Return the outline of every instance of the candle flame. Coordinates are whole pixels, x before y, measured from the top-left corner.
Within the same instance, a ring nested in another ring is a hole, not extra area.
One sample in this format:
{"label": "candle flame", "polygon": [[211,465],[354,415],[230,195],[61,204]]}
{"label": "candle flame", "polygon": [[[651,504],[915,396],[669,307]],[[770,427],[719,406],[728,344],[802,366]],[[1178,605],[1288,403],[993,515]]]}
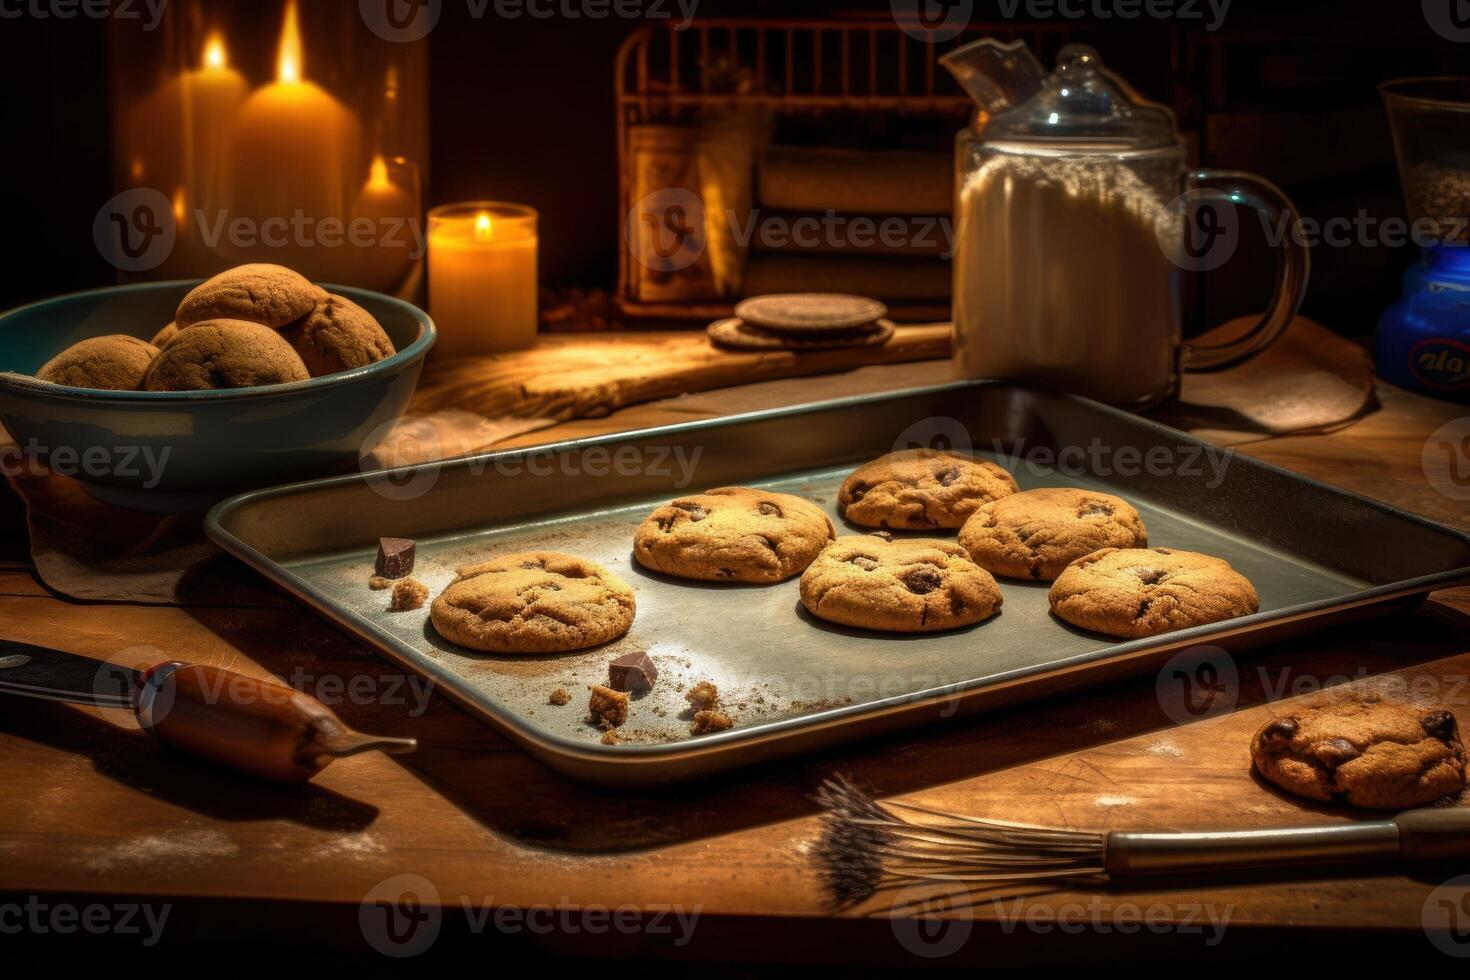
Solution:
{"label": "candle flame", "polygon": [[184,188],[181,187],[176,189],[172,202],[172,208],[175,220],[177,225],[183,225],[187,212],[187,208],[185,192]]}
{"label": "candle flame", "polygon": [[279,81],[285,83],[300,82],[302,75],[303,49],[295,0],[288,0],[279,48],[277,76]]}
{"label": "candle flame", "polygon": [[228,63],[227,52],[223,39],[219,33],[215,32],[209,35],[206,41],[203,57],[203,64],[210,69],[217,70],[226,68]]}
{"label": "candle flame", "polygon": [[477,241],[486,242],[491,239],[492,223],[490,213],[483,212],[478,215],[475,226],[475,237]]}
{"label": "candle flame", "polygon": [[389,177],[387,165],[381,153],[374,155],[370,168],[370,173],[366,188],[373,190],[386,190],[391,188],[392,184]]}

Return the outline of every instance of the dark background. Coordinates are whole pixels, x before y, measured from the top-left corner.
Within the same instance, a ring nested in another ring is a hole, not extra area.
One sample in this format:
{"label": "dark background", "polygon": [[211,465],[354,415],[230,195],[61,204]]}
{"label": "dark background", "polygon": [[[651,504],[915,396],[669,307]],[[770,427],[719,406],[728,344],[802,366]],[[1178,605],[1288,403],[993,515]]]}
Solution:
{"label": "dark background", "polygon": [[[1309,217],[1402,214],[1389,136],[1374,86],[1392,76],[1470,72],[1470,45],[1448,42],[1431,30],[1418,0],[1370,3],[1233,0],[1223,31],[1207,35],[1200,20],[1179,25],[1189,61],[1173,64],[1169,41],[1155,22],[1080,23],[1080,33],[1148,96],[1174,104],[1184,126],[1200,133],[1223,114],[1236,126],[1203,147],[1201,162],[1253,169],[1283,185]],[[542,211],[543,278],[549,285],[612,286],[619,231],[612,81],[614,53],[636,22],[470,18],[464,0],[446,0],[442,21],[431,38],[431,202],[487,197],[532,203]],[[0,19],[0,82],[4,103],[0,190],[7,204],[5,273],[0,283],[0,307],[114,280],[92,243],[90,223],[110,195],[107,23],[85,18],[62,20],[23,16]],[[1307,312],[1347,335],[1368,333],[1379,310],[1393,299],[1411,248],[1317,248]],[[859,10],[887,13],[889,1],[700,0],[699,16],[812,17]],[[1211,318],[1259,309],[1269,286],[1249,259],[1230,266],[1212,289]],[[976,0],[977,18],[1001,19],[996,0]],[[6,0],[5,11],[24,10],[21,0]],[[304,0],[308,3],[353,3],[357,0]],[[261,14],[275,19],[275,4]]]}

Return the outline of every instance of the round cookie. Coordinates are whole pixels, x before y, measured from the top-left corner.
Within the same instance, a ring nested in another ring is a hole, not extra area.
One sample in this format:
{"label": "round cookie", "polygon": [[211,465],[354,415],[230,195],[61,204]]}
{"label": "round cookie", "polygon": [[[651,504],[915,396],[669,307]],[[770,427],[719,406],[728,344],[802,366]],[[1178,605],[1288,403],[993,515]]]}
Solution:
{"label": "round cookie", "polygon": [[495,653],[530,654],[575,651],[607,643],[626,634],[635,619],[636,603],[631,587],[599,565],[576,557],[550,552],[528,552],[503,556],[488,562],[459,568],[455,579],[432,604],[430,618],[435,629],[444,639],[471,649]]}
{"label": "round cookie", "polygon": [[144,379],[143,388],[149,391],[185,391],[240,388],[281,384],[306,380],[310,377],[302,360],[278,332],[259,324],[232,320],[212,320],[194,325],[182,331],[153,362]]}
{"label": "round cookie", "polygon": [[860,526],[908,530],[954,529],[962,527],[981,505],[1016,493],[1020,489],[1011,475],[998,465],[962,454],[928,449],[896,451],[864,465],[847,477],[838,494],[838,513],[845,519]]}
{"label": "round cookie", "polygon": [[180,330],[176,322],[172,321],[163,328],[152,338],[151,342],[154,347],[161,349],[167,345],[173,338],[177,336]]}
{"label": "round cookie", "polygon": [[1161,548],[1143,549],[1117,549],[1107,548],[1073,561],[1056,580],[1048,594],[1053,614],[1078,627],[1116,637],[1139,638],[1217,622],[1258,612],[1260,602],[1252,584],[1222,559],[1196,553]]}
{"label": "round cookie", "polygon": [[150,366],[159,353],[155,346],[139,339],[124,335],[112,335],[86,339],[73,345],[51,359],[38,371],[36,377],[40,380],[71,387],[99,390],[140,390]]}
{"label": "round cookie", "polygon": [[730,486],[678,499],[655,510],[634,532],[634,555],[641,565],[662,573],[695,580],[775,583],[804,571],[835,536],[830,520],[818,506],[795,496]]}
{"label": "round cookie", "polygon": [[1447,710],[1426,710],[1403,704],[1371,700],[1338,702],[1294,710],[1265,724],[1251,740],[1251,754],[1255,768],[1267,780],[1294,794],[1316,800],[1341,802],[1356,807],[1396,810],[1422,806],[1464,789],[1466,759],[1455,716]]}
{"label": "round cookie", "polygon": [[396,354],[396,348],[374,316],[345,297],[330,295],[316,304],[310,313],[281,333],[298,353],[314,378],[370,365]]}
{"label": "round cookie", "polygon": [[280,329],[307,315],[327,296],[326,292],[295,272],[282,266],[256,263],[239,266],[207,280],[188,294],[178,308],[175,321],[180,331],[203,321],[222,319],[242,320]]}
{"label": "round cookie", "polygon": [[794,333],[853,330],[869,325],[887,316],[888,310],[884,303],[863,297],[839,294],[810,293],[806,294],[773,294],[746,299],[735,307],[736,317],[756,327],[783,333]]}
{"label": "round cookie", "polygon": [[992,617],[1003,605],[1000,590],[992,575],[972,562],[958,544],[941,540],[911,539],[887,540],[875,535],[842,536],[824,550],[800,578],[801,603],[813,616],[843,625],[890,632],[911,633],[937,632],[972,625]]}
{"label": "round cookie", "polygon": [[1120,498],[1108,494],[1077,489],[1040,489],[1017,493],[981,506],[962,528],[958,540],[976,563],[994,574],[1018,579],[1055,580],[1072,561],[1105,548],[1138,548],[1147,546],[1147,532],[1137,510]]}
{"label": "round cookie", "polygon": [[837,349],[856,347],[879,346],[888,342],[896,333],[896,326],[889,320],[878,320],[872,330],[846,331],[835,331],[810,335],[778,335],[753,326],[737,318],[729,318],[712,323],[707,329],[709,337],[719,345],[740,350],[782,350],[805,351]]}

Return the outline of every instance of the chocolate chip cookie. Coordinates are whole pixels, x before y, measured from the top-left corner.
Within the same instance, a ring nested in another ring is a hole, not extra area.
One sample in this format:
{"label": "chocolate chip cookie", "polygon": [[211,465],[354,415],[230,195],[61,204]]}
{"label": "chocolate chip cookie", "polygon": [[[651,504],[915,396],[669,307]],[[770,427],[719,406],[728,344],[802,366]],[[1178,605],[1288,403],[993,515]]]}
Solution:
{"label": "chocolate chip cookie", "polygon": [[1054,615],[1080,628],[1123,638],[1140,638],[1251,614],[1259,611],[1259,598],[1250,582],[1223,560],[1206,555],[1164,548],[1120,549],[1107,548],[1074,561],[1063,570],[1048,594]]}
{"label": "chocolate chip cookie", "polygon": [[771,583],[782,581],[805,570],[835,535],[831,523],[819,506],[790,495],[738,487],[726,487],[676,500],[654,511],[634,532],[634,555],[643,566],[670,575],[696,580]]}
{"label": "chocolate chip cookie", "polygon": [[213,277],[191,291],[178,306],[175,323],[182,330],[206,320],[224,319],[248,321],[276,329],[281,329],[309,314],[328,294],[299,274],[282,266],[256,263],[239,266]]}
{"label": "chocolate chip cookie", "polygon": [[335,295],[326,295],[305,317],[283,330],[283,336],[301,357],[312,377],[319,377],[366,366],[385,359],[396,353],[395,346],[374,316],[348,299]]}
{"label": "chocolate chip cookie", "polygon": [[996,575],[1024,579],[1054,581],[1072,561],[1104,548],[1138,548],[1147,546],[1147,534],[1139,513],[1125,501],[1113,495],[1077,489],[1040,489],[1017,493],[983,505],[963,526],[958,539],[976,563]]}
{"label": "chocolate chip cookie", "polygon": [[139,390],[152,363],[160,352],[156,347],[142,340],[127,335],[112,335],[86,339],[66,349],[43,365],[36,376],[40,380],[71,387],[98,390]]}
{"label": "chocolate chip cookie", "polygon": [[1265,724],[1252,738],[1251,753],[1256,770],[1267,780],[1298,796],[1374,809],[1405,809],[1424,805],[1464,789],[1466,758],[1454,713],[1441,709],[1427,710],[1383,700],[1335,701],[1319,706],[1296,709]]}
{"label": "chocolate chip cookie", "polygon": [[240,388],[281,384],[308,380],[310,376],[302,360],[277,331],[256,323],[234,320],[211,320],[183,329],[153,362],[144,379],[143,388],[149,391],[183,391]]}
{"label": "chocolate chip cookie", "polygon": [[980,506],[1018,492],[1019,488],[1012,475],[996,464],[954,452],[920,449],[890,453],[859,468],[848,477],[838,493],[838,512],[845,519],[859,526],[911,530],[953,529],[962,527]]}
{"label": "chocolate chip cookie", "polygon": [[625,635],[633,623],[636,607],[634,593],[627,584],[597,564],[576,557],[550,552],[528,552],[506,555],[484,563],[458,568],[456,579],[433,601],[430,619],[436,631],[447,640],[472,649],[496,653],[531,654],[572,651],[601,645]]}
{"label": "chocolate chip cookie", "polygon": [[844,625],[882,631],[906,633],[936,632],[972,625],[988,619],[1000,609],[1003,600],[998,586],[991,574],[973,563],[961,547],[949,541],[922,539],[886,540],[873,534],[840,537],[820,554],[800,579],[800,597],[805,608],[816,617]]}

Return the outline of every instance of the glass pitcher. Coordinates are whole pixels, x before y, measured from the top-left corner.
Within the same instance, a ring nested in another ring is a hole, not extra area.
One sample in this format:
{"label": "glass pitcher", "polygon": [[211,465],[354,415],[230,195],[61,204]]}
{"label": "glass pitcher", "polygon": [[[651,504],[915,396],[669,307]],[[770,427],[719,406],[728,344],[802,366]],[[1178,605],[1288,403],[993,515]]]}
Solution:
{"label": "glass pitcher", "polygon": [[1217,370],[1240,363],[1265,349],[1281,335],[1299,308],[1310,272],[1308,251],[1294,235],[1281,236],[1278,285],[1269,310],[1251,331],[1223,345],[1185,344],[1182,339],[1182,274],[1221,266],[1238,243],[1235,204],[1258,208],[1275,227],[1294,228],[1296,211],[1281,191],[1260,177],[1234,172],[1191,170],[1171,111],[1144,101],[1123,81],[1104,69],[1095,51],[1080,44],[1062,49],[1056,74],[1049,75],[1022,42],[1007,45],[985,38],[949,54],[942,60],[981,106],[974,124],[958,138],[954,307],[954,359],[960,377],[1016,380],[1069,391],[1132,409],[1152,405],[1176,392],[1181,370]]}

